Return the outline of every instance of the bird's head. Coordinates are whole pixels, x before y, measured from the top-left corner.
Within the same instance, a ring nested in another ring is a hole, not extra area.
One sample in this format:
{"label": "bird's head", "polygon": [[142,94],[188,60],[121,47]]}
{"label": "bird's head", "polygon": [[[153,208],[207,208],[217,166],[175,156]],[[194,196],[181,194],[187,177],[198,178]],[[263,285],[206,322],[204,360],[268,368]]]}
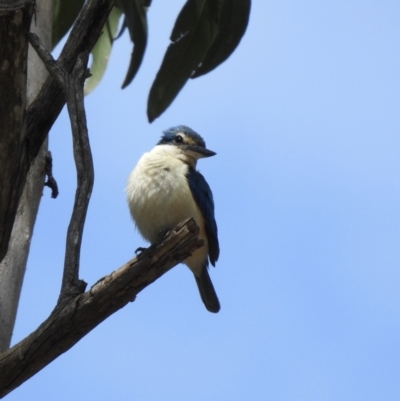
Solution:
{"label": "bird's head", "polygon": [[210,157],[216,155],[216,153],[206,148],[205,142],[201,136],[189,127],[181,125],[169,129],[163,132],[163,135],[157,145],[173,146],[178,152],[182,159],[194,167],[196,165],[196,161],[201,158]]}

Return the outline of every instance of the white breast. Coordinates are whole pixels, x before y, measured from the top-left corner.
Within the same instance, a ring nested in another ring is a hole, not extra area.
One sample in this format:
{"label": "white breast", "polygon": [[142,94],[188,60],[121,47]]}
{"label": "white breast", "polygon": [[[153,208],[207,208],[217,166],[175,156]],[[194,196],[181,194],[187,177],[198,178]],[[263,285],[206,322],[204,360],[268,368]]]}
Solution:
{"label": "white breast", "polygon": [[194,271],[201,269],[207,257],[208,249],[207,242],[202,215],[192,196],[186,177],[188,165],[176,157],[174,146],[155,146],[152,151],[143,155],[129,177],[127,183],[126,194],[131,214],[139,231],[143,237],[151,243],[155,243],[159,238],[160,232],[174,228],[180,222],[192,216],[200,228],[200,236],[207,243],[184,262]]}

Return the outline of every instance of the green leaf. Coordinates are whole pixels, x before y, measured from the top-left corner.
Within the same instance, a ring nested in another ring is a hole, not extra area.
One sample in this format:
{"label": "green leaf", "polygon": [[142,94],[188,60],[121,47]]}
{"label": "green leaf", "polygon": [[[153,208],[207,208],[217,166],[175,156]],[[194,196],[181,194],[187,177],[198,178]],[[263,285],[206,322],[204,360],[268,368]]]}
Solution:
{"label": "green leaf", "polygon": [[116,3],[121,9],[125,15],[124,26],[128,28],[132,42],[134,43],[134,46],[127,74],[123,83],[122,88],[124,88],[130,84],[134,78],[142,62],[147,44],[147,31],[148,33],[146,11],[148,6],[150,6],[150,1],[138,0],[118,0]]}
{"label": "green leaf", "polygon": [[85,85],[85,95],[89,94],[98,84],[102,78],[106,69],[111,51],[112,44],[118,28],[119,19],[122,13],[120,9],[113,7],[105,25],[103,33],[102,33],[92,51],[92,63],[90,67],[91,77],[86,80]]}
{"label": "green leaf", "polygon": [[210,48],[201,64],[195,71],[192,78],[196,78],[209,72],[214,69],[226,60],[231,55],[238,45],[246,30],[248,24],[251,5],[251,0],[223,0],[222,6],[220,10],[218,25],[219,32],[215,40]]}
{"label": "green leaf", "polygon": [[83,6],[85,0],[54,0],[53,9],[53,16],[52,39],[52,49],[56,46],[62,38],[69,30],[73,24]]}
{"label": "green leaf", "polygon": [[218,3],[214,0],[188,0],[181,11],[177,19],[170,38],[172,42],[168,47],[160,68],[154,81],[149,94],[147,114],[150,122],[162,114],[172,102],[184,85],[201,62],[215,38],[217,34]]}

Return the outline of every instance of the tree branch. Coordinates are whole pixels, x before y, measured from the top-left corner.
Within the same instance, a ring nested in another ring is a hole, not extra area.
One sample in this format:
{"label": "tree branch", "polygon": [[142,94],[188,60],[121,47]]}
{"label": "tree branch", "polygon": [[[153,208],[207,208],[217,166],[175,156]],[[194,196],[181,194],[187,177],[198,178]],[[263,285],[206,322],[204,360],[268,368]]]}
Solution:
{"label": "tree branch", "polygon": [[77,187],[73,211],[68,229],[67,236],[63,278],[59,303],[64,297],[82,293],[86,287],[86,283],[79,279],[80,252],[84,225],[94,182],[94,170],[89,140],[84,103],[83,85],[87,75],[88,52],[80,54],[71,75],[64,70],[40,42],[36,34],[28,34],[29,40],[46,66],[50,74],[61,86],[66,100],[72,129],[74,158],[77,172]]}
{"label": "tree branch", "polygon": [[[71,73],[76,63],[77,58],[79,54],[88,51],[90,52],[97,41],[101,33],[108,16],[114,4],[115,0],[87,0],[74,25],[58,60],[59,66],[69,73]],[[35,158],[40,147],[65,104],[65,100],[61,88],[53,78],[49,77],[39,94],[27,112],[27,145],[29,153],[29,163]]]}
{"label": "tree branch", "polygon": [[[25,104],[19,101],[17,110],[21,109],[21,117],[16,120],[23,124],[26,120],[26,134],[23,129],[6,130],[22,143],[17,145],[21,154],[16,157],[10,157],[8,152],[8,159],[13,161],[14,165],[18,165],[20,174],[5,174],[12,179],[12,187],[11,200],[9,195],[1,202],[0,213],[0,261],[6,252],[16,210],[25,182],[28,171],[33,161],[37,155],[44,140],[65,104],[65,100],[61,88],[53,78],[49,77],[36,98],[27,111],[25,120]],[[109,14],[116,0],[88,0],[85,4],[74,25],[58,61],[62,68],[71,73],[79,54],[86,51],[91,51],[99,37]],[[29,24],[27,23],[28,28],[22,32],[22,24],[15,25],[20,31],[17,36],[26,43],[25,33],[29,31]],[[0,21],[0,40],[3,27],[4,35],[8,35],[7,38],[11,37],[8,25]],[[3,67],[0,85],[12,84],[14,80],[5,78]],[[7,180],[0,179],[4,188],[0,188],[0,196],[6,189]],[[3,96],[8,93],[12,93],[16,89],[4,90],[0,87]],[[7,2],[7,11],[9,3],[28,3],[28,0],[15,1]],[[1,43],[12,43],[9,39],[4,39]],[[6,61],[2,55],[0,55],[1,64]],[[5,7],[2,0],[0,9]],[[8,220],[3,220],[3,214]],[[5,171],[1,170],[0,175]]]}
{"label": "tree branch", "polygon": [[3,397],[23,383],[63,353],[69,349],[94,328],[112,314],[134,300],[138,293],[173,267],[184,260],[197,249],[204,245],[203,241],[198,238],[199,229],[192,218],[181,223],[174,229],[160,242],[143,251],[135,258],[109,275],[101,279],[91,287],[89,291],[68,299],[63,303],[58,305],[46,321],[36,330],[19,343],[0,355],[0,397]]}

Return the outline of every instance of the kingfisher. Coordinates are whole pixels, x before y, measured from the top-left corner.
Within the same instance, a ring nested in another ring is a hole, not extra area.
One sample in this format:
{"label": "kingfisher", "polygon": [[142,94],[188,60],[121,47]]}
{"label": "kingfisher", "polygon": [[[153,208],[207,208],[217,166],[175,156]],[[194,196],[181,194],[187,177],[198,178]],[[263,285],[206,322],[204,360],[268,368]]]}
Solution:
{"label": "kingfisher", "polygon": [[204,241],[204,246],[198,249],[183,262],[193,272],[203,303],[208,311],[216,313],[220,310],[220,304],[208,271],[209,262],[214,267],[220,254],[217,227],[214,214],[214,204],[213,197],[210,187],[204,177],[196,168],[198,159],[214,156],[216,153],[206,148],[205,142],[201,136],[189,127],[180,125],[164,131],[160,140],[150,152],[144,153],[129,176],[126,188],[126,195],[131,215],[139,232],[143,238],[153,244],[159,240],[162,234],[172,229],[185,219],[192,217],[200,229],[198,237]]}

